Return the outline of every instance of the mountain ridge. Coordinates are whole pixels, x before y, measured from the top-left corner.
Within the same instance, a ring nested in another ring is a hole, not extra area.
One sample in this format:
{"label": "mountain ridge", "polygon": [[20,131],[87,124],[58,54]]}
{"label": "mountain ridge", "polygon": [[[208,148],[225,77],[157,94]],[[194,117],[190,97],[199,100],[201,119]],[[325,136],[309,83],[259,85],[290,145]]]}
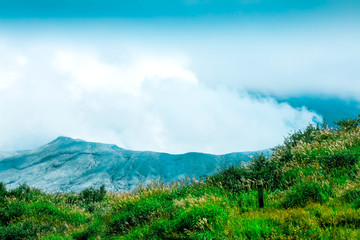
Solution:
{"label": "mountain ridge", "polygon": [[[88,187],[93,186],[97,187],[104,184],[108,190],[121,192],[134,190],[140,184],[147,184],[154,180],[160,180],[166,183],[182,179],[186,176],[197,178],[202,175],[208,175],[214,173],[218,168],[249,161],[251,156],[257,152],[237,152],[220,155],[216,155],[205,153],[192,152],[181,154],[172,154],[159,152],[127,150],[116,145],[92,142],[60,136],[47,144],[35,149],[0,158],[0,181],[5,183],[8,188],[13,188],[23,183],[36,187],[48,192],[78,192]],[[269,150],[258,151],[269,155]]]}

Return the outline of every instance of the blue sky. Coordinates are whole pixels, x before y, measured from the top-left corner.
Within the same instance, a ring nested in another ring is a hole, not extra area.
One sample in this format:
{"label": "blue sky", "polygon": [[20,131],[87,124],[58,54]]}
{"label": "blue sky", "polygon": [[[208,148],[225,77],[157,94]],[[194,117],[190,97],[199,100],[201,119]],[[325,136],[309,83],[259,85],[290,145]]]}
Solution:
{"label": "blue sky", "polygon": [[294,0],[290,1],[282,0],[229,0],[225,1],[217,0],[176,0],[172,1],[162,0],[124,0],[120,1],[112,0],[105,0],[101,1],[97,0],[50,0],[46,1],[42,0],[31,1],[23,0],[0,0],[1,6],[0,14],[2,18],[102,18],[116,18],[120,17],[131,18],[171,17],[195,17],[207,15],[215,16],[220,15],[244,15],[253,16],[257,14],[263,15],[270,14],[276,15],[279,14],[300,14],[307,11],[321,11],[353,13],[359,10],[359,2],[355,0],[337,1],[339,0],[319,0],[315,1],[309,0]]}
{"label": "blue sky", "polygon": [[342,8],[349,9],[353,7],[358,7],[358,1],[338,1],[320,0],[316,1],[306,0],[295,0],[291,1],[279,0],[227,0],[226,2],[218,0],[176,0],[172,1],[162,0],[151,1],[145,0],[125,0],[121,1],[111,0],[94,0],[90,1],[84,0],[51,0],[47,1],[39,0],[35,1],[17,0],[2,0],[1,16],[8,18],[50,18],[61,18],[84,17],[94,18],[103,17],[118,17],[137,18],[160,17],[195,17],[203,15],[207,15],[256,14],[281,14],[289,12],[313,11],[319,9],[325,9]]}
{"label": "blue sky", "polygon": [[93,141],[112,143],[129,149],[161,151],[176,153],[195,151],[217,153],[263,149],[280,144],[288,132],[325,120],[356,116],[360,108],[360,28],[360,3],[356,1],[272,1],[250,0],[214,1],[209,0],[165,1],[15,1],[0,1],[0,116],[0,150],[26,149],[39,146],[61,135]]}

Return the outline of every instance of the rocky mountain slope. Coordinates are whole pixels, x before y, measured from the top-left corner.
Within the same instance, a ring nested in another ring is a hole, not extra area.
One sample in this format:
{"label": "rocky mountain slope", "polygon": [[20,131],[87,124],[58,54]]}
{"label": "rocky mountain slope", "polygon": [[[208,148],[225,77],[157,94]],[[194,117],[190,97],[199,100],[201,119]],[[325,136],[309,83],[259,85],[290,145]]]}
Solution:
{"label": "rocky mountain slope", "polygon": [[0,156],[0,182],[4,182],[8,188],[13,188],[23,183],[39,188],[48,192],[78,192],[87,187],[105,185],[108,190],[121,192],[135,189],[139,183],[146,184],[154,180],[161,180],[166,183],[185,178],[185,176],[196,177],[206,174],[213,174],[218,168],[233,164],[238,164],[242,161],[246,162],[254,152],[234,153],[222,155],[214,155],[201,153],[171,154],[146,151],[146,152],[126,150],[115,145],[96,143],[65,137],[59,137],[53,141],[35,150],[12,154],[8,153]]}

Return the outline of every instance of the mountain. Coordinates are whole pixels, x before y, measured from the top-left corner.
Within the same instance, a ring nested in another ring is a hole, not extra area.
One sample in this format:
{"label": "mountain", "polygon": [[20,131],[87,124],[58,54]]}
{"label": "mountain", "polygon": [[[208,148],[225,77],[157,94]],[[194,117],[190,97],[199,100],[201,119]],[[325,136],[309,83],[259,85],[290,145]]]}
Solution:
{"label": "mountain", "polygon": [[[0,182],[4,182],[8,188],[13,188],[23,183],[43,190],[47,192],[78,192],[88,187],[93,186],[97,187],[104,184],[108,190],[121,192],[135,189],[140,184],[147,184],[154,180],[161,180],[166,183],[182,179],[186,176],[197,178],[202,175],[208,175],[214,173],[218,168],[249,161],[252,154],[256,152],[243,152],[220,155],[215,155],[200,153],[172,154],[144,151],[133,151],[124,149],[115,145],[91,142],[65,137],[59,137],[53,141],[35,150],[0,155]],[[263,152],[268,154],[269,150]]]}
{"label": "mountain", "polygon": [[[23,150],[19,151],[4,151],[0,152],[0,161],[5,158],[8,158],[16,155],[22,153],[28,152],[28,150]],[[0,170],[1,172],[1,168]]]}

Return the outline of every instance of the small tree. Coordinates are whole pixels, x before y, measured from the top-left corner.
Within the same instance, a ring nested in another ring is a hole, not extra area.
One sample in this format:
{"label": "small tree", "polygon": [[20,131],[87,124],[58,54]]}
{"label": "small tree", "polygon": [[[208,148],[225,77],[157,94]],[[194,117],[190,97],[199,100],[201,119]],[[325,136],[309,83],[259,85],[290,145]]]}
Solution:
{"label": "small tree", "polygon": [[334,123],[340,127],[340,130],[348,131],[354,129],[358,127],[360,123],[360,113],[359,116],[358,116],[353,119],[349,118],[350,119],[345,119],[334,122]]}
{"label": "small tree", "polygon": [[106,194],[106,192],[105,185],[101,185],[99,189],[92,187],[85,189],[84,190],[80,192],[79,199],[84,201],[86,203],[90,203],[101,202],[105,196]]}
{"label": "small tree", "polygon": [[315,125],[317,126],[310,124],[303,130],[299,130],[292,133],[290,133],[288,137],[285,137],[284,142],[282,145],[277,146],[273,148],[272,149],[277,157],[276,158],[281,162],[288,162],[294,159],[291,150],[294,147],[301,141],[301,142],[310,143],[314,141],[316,137],[315,137],[321,130],[325,128],[325,124],[324,126]]}
{"label": "small tree", "polygon": [[0,203],[4,201],[7,194],[7,192],[5,184],[2,182],[0,182]]}
{"label": "small tree", "polygon": [[270,159],[268,159],[262,152],[260,155],[254,156],[254,157],[248,166],[249,172],[248,176],[247,177],[257,183],[260,183],[267,187],[276,187],[276,186],[278,182],[278,171],[279,165],[277,161]]}

